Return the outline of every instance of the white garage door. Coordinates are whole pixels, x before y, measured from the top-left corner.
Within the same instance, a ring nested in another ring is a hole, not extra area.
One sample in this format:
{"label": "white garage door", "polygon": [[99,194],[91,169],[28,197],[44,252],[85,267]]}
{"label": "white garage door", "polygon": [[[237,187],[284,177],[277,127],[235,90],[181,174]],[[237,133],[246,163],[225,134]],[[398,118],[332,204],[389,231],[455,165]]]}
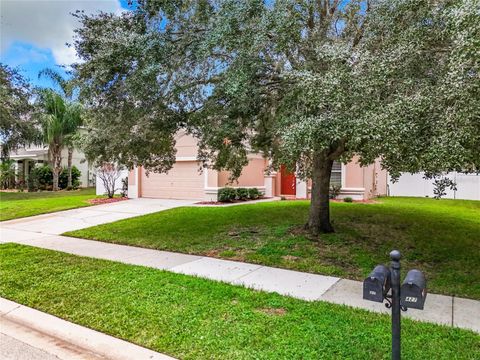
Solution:
{"label": "white garage door", "polygon": [[202,200],[204,196],[204,175],[198,172],[199,166],[197,162],[193,161],[186,161],[184,162],[177,162],[167,174],[161,174],[150,172],[148,176],[142,170],[141,187],[142,197],[151,198],[184,199],[195,199]]}

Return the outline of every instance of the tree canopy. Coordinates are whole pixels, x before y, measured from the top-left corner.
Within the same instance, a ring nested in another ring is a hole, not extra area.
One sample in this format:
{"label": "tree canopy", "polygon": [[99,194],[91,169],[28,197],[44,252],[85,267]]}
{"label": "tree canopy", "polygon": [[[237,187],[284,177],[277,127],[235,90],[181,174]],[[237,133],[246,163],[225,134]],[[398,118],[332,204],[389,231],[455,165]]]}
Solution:
{"label": "tree canopy", "polygon": [[2,151],[2,158],[9,156],[10,151],[15,150],[18,146],[22,146],[35,141],[37,133],[30,117],[33,108],[29,101],[32,95],[30,86],[20,73],[16,70],[4,64],[0,64],[0,139]]}
{"label": "tree canopy", "polygon": [[77,15],[83,26],[78,30],[75,44],[78,54],[85,61],[75,67],[82,87],[81,94],[96,114],[90,123],[86,151],[115,159],[129,166],[142,165],[148,170],[165,171],[175,162],[174,133],[183,127],[200,139],[199,159],[213,168],[230,170],[233,178],[238,177],[250,151],[261,152],[272,161],[273,168],[283,164],[297,171],[298,176],[313,179],[311,212],[308,225],[313,232],[332,231],[328,213],[328,186],[333,160],[347,161],[357,154],[362,164],[367,164],[380,157],[384,168],[397,177],[401,171],[435,173],[443,171],[478,171],[480,164],[480,116],[479,69],[480,9],[476,0],[361,0],[340,1],[336,0],[218,1],[199,0],[155,1],[142,0],[134,11],[121,14]]}

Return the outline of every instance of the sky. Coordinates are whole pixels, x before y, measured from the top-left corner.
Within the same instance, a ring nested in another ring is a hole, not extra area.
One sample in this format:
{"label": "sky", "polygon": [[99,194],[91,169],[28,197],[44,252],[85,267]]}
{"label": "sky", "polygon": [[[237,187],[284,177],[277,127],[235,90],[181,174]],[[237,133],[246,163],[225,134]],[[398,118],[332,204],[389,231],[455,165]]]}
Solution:
{"label": "sky", "polygon": [[80,25],[71,14],[77,10],[83,10],[88,14],[100,11],[119,13],[128,10],[127,0],[0,0],[0,62],[18,69],[25,78],[33,85],[47,87],[53,86],[47,78],[38,79],[38,74],[42,69],[49,68],[55,69],[61,73],[65,73],[60,65],[68,66],[77,60],[74,48],[65,45],[73,42],[74,29]]}

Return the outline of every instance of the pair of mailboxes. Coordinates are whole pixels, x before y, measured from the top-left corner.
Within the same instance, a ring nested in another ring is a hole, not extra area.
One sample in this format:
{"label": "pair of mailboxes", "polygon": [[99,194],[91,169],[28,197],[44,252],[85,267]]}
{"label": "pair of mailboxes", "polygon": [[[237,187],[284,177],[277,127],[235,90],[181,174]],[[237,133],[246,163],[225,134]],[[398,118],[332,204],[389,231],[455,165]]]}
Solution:
{"label": "pair of mailboxes", "polygon": [[[400,294],[400,303],[403,307],[408,308],[423,309],[427,293],[425,276],[420,270],[410,270],[407,275],[401,287]],[[385,265],[377,265],[367,278],[363,281],[363,299],[378,302],[383,302],[391,287],[391,272]]]}

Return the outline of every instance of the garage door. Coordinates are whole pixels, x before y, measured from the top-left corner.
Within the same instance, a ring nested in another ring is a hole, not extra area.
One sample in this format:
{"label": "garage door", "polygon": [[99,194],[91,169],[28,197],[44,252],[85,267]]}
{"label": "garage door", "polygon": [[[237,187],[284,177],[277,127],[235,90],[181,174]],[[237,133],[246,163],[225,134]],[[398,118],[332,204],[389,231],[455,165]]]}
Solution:
{"label": "garage door", "polygon": [[186,161],[184,162],[177,162],[167,174],[160,174],[150,172],[148,176],[142,170],[141,183],[141,189],[142,197],[151,198],[186,199],[203,199],[204,195],[204,175],[198,172],[199,166],[197,162],[193,161]]}

